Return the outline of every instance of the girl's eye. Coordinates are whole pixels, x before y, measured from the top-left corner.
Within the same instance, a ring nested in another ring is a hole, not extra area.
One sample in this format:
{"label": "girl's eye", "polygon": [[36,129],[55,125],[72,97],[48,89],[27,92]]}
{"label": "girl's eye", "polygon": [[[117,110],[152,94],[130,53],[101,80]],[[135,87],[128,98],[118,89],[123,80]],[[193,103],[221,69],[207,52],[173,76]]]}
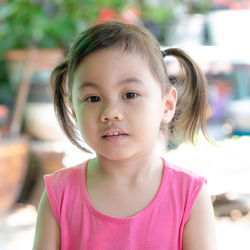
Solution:
{"label": "girl's eye", "polygon": [[86,101],[90,103],[97,102],[98,102],[102,99],[100,97],[96,96],[91,96],[87,98],[86,97]]}
{"label": "girl's eye", "polygon": [[133,92],[130,92],[126,93],[123,97],[123,99],[133,99],[137,97],[139,95],[137,93]]}

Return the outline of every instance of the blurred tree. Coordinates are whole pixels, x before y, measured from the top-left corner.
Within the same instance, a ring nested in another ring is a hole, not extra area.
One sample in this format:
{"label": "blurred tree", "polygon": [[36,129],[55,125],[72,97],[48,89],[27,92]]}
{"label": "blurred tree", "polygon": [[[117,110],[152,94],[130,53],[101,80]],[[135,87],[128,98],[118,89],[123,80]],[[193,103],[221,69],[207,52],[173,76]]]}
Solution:
{"label": "blurred tree", "polygon": [[71,41],[75,34],[82,30],[97,18],[101,8],[108,6],[116,10],[121,10],[125,5],[127,1],[101,0],[67,0],[63,1],[57,0],[12,0],[1,3],[0,14],[0,40],[5,42],[0,44],[0,52],[13,48],[26,48],[32,46],[43,48],[64,47]]}
{"label": "blurred tree", "polygon": [[184,0],[184,3],[187,9],[187,14],[200,13],[205,13],[210,10],[211,10],[214,0],[201,0],[197,1],[193,0]]}
{"label": "blurred tree", "polygon": [[165,30],[166,25],[169,19],[173,17],[177,5],[182,4],[188,6],[193,10],[198,9],[201,11],[207,10],[213,0],[202,0],[198,1],[188,0],[177,0],[155,1],[158,3],[153,5],[153,1],[145,0],[126,0],[122,1],[112,0],[35,0],[9,0],[9,1],[0,1],[0,58],[4,51],[14,48],[27,48],[32,46],[42,48],[67,47],[75,35],[97,20],[101,11],[106,7],[113,10],[117,13],[121,13],[125,8],[132,7],[137,7],[141,12],[141,19],[148,23],[152,22],[159,27],[161,31]]}

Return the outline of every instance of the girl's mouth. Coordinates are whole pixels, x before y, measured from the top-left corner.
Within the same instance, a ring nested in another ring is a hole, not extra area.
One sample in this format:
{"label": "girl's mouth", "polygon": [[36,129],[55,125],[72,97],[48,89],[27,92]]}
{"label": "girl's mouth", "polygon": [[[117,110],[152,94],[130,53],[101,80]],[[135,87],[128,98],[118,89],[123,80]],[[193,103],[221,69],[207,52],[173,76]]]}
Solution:
{"label": "girl's mouth", "polygon": [[119,132],[115,132],[113,133],[109,133],[105,135],[103,136],[105,137],[112,136],[116,136],[125,135]]}
{"label": "girl's mouth", "polygon": [[113,143],[115,142],[119,142],[124,139],[128,136],[128,134],[124,134],[117,132],[113,132],[115,133],[109,133],[103,136],[102,138],[109,142]]}

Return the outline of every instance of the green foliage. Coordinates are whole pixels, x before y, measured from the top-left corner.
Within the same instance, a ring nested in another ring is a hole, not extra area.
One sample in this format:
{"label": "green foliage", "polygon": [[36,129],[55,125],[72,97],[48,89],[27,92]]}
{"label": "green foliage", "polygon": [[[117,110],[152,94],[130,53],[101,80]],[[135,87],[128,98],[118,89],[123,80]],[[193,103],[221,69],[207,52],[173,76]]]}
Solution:
{"label": "green foliage", "polygon": [[[48,48],[61,47],[66,48],[76,34],[83,30],[97,19],[101,9],[107,7],[121,13],[124,9],[132,4],[129,0],[120,1],[114,0],[10,0],[8,1],[3,1],[0,5],[0,58],[4,51],[14,48],[27,48],[31,46],[42,48]],[[138,0],[133,2],[142,12],[142,19],[151,20],[165,27],[166,22],[173,16],[173,11],[176,5],[184,2],[184,0],[175,1],[171,0],[166,1],[163,6],[154,7],[146,4],[144,0]],[[204,10],[208,8],[212,0],[201,0],[196,2],[196,8]]]}
{"label": "green foliage", "polygon": [[5,42],[0,45],[0,52],[13,48],[26,48],[32,46],[34,46],[42,48],[63,47],[67,46],[74,36],[96,20],[101,9],[108,6],[108,7],[118,11],[122,10],[126,4],[126,1],[102,0],[67,0],[63,1],[59,0],[49,0],[45,1],[37,0],[10,0],[1,4],[0,9],[0,40]]}
{"label": "green foliage", "polygon": [[211,0],[198,0],[200,1],[196,1],[193,3],[193,7],[191,11],[193,13],[205,13],[211,10],[211,8],[213,1]]}
{"label": "green foliage", "polygon": [[1,41],[4,41],[4,47],[0,45],[2,50],[13,48],[26,48],[32,46],[51,48],[49,47],[55,47],[69,41],[76,32],[76,25],[74,16],[76,12],[70,12],[71,8],[68,12],[73,14],[68,15],[65,9],[66,5],[59,8],[56,4],[43,4],[37,1],[19,0],[4,2],[0,9],[0,37]]}
{"label": "green foliage", "polygon": [[144,6],[143,9],[143,19],[150,19],[158,23],[160,23],[164,22],[168,19],[172,17],[173,17],[173,9],[169,8],[155,7]]}

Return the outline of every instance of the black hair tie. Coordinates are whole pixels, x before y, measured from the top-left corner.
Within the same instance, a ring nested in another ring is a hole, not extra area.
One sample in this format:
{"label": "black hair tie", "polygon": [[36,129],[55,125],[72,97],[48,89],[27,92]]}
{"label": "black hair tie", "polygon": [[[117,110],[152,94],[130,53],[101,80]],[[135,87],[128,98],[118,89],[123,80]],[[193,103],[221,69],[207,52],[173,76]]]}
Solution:
{"label": "black hair tie", "polygon": [[162,52],[161,50],[163,58],[168,55],[167,54],[167,53],[164,49]]}

